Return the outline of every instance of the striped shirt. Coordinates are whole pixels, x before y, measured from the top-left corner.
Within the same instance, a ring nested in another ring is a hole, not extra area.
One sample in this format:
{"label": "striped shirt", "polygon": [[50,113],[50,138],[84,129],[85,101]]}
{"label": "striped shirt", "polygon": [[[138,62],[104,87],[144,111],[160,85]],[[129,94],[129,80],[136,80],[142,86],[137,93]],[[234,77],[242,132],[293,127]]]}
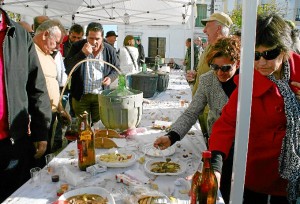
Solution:
{"label": "striped shirt", "polygon": [[[99,61],[87,61],[86,64],[86,69],[84,77],[84,94],[89,94],[87,93],[94,94],[100,94],[102,90],[103,72],[104,67],[104,63]],[[88,55],[87,59],[94,59],[103,60],[103,54],[101,51],[95,58],[93,54]]]}

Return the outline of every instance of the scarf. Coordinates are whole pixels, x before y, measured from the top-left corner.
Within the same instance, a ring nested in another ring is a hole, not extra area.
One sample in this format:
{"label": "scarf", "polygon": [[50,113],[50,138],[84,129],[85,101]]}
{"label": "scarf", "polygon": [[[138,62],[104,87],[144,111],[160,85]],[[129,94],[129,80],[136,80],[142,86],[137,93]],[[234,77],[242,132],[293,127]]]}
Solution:
{"label": "scarf", "polygon": [[267,77],[276,84],[279,89],[280,93],[284,99],[285,113],[287,121],[285,137],[283,139],[281,148],[281,152],[279,158],[279,172],[280,176],[288,181],[287,192],[287,196],[290,203],[294,200],[296,200],[299,192],[300,178],[300,104],[295,95],[291,89],[289,85],[290,75],[290,66],[287,60],[286,62],[283,63],[283,78],[277,81],[273,75]]}

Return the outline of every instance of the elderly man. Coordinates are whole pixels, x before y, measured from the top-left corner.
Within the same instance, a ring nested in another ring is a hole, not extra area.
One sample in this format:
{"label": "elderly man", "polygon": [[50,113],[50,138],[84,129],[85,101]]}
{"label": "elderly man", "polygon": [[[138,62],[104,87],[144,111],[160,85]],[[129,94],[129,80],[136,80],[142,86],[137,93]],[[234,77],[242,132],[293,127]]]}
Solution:
{"label": "elderly man", "polygon": [[[93,123],[98,122],[100,119],[99,113],[98,94],[100,94],[103,89],[108,89],[110,84],[117,78],[118,74],[117,70],[101,61],[102,60],[111,64],[118,68],[119,66],[119,61],[115,49],[111,46],[103,41],[103,28],[100,23],[92,22],[87,26],[86,35],[86,39],[81,40],[73,44],[68,55],[64,60],[67,73],[69,74],[72,68],[79,62],[86,59],[89,60],[79,65],[72,75],[71,87],[72,101],[73,108],[76,116],[78,116],[86,110],[90,115]],[[97,61],[91,61],[88,59],[99,60]]]}
{"label": "elderly man", "polygon": [[[218,13],[214,13],[208,18],[201,21],[205,26],[204,30],[203,31],[208,37],[208,45],[205,49],[201,55],[198,63],[197,72],[190,72],[187,76],[187,80],[190,81],[196,80],[196,81],[193,87],[192,94],[194,95],[196,92],[198,87],[199,81],[199,77],[210,70],[209,65],[206,60],[207,54],[209,51],[212,45],[214,45],[220,37],[227,37],[229,34],[229,29],[232,24],[232,21],[230,17],[226,14],[222,12]],[[203,114],[199,116],[200,125],[204,136],[208,138],[207,131],[207,119],[208,109],[206,108]]]}
{"label": "elderly man", "polygon": [[[37,27],[35,35],[33,39],[36,49],[44,74],[46,81],[48,92],[50,98],[52,113],[52,117],[51,124],[48,136],[48,141],[46,153],[51,153],[51,142],[53,129],[53,125],[56,119],[57,113],[59,113],[62,118],[66,120],[71,121],[69,114],[65,111],[61,104],[59,100],[60,94],[59,88],[59,84],[57,79],[57,75],[58,75],[55,61],[51,55],[53,51],[58,49],[62,38],[62,31],[64,31],[63,27],[59,21],[55,20],[47,20]],[[41,161],[41,166],[45,165],[44,161]]]}
{"label": "elderly man", "polygon": [[199,81],[199,77],[203,74],[210,70],[208,63],[206,61],[206,57],[208,52],[213,44],[215,44],[220,37],[227,37],[229,34],[229,29],[233,22],[232,21],[230,17],[226,14],[222,12],[218,13],[213,13],[210,17],[206,19],[202,19],[201,21],[205,26],[204,30],[203,31],[208,37],[208,46],[206,47],[199,60],[196,77],[194,75],[190,77],[195,77],[196,81],[196,82],[193,88],[193,95],[194,95],[198,87]]}

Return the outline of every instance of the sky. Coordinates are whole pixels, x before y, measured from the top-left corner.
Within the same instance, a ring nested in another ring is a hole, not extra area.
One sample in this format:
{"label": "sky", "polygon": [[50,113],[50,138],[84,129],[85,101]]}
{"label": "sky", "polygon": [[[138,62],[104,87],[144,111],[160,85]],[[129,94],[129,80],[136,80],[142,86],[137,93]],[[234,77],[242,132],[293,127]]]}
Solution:
{"label": "sky", "polygon": [[117,34],[118,34],[117,29],[117,25],[103,25],[104,33],[104,37],[108,31],[115,31],[116,33]]}

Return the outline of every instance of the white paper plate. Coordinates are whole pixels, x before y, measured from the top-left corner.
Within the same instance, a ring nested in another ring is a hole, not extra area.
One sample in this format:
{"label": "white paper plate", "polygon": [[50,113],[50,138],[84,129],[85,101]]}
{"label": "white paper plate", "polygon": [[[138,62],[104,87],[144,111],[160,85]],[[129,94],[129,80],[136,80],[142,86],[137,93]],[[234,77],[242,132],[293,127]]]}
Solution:
{"label": "white paper plate", "polygon": [[161,150],[158,149],[153,146],[153,144],[147,144],[149,145],[145,145],[142,150],[144,154],[149,155],[147,156],[158,157],[164,157],[173,155],[175,152],[175,147],[173,146],[168,147],[167,149]]}
{"label": "white paper plate", "polygon": [[113,197],[106,189],[99,187],[83,187],[85,188],[80,188],[69,191],[60,196],[58,200],[61,201],[63,201],[73,196],[83,194],[96,194],[108,199],[108,200],[107,204],[115,204],[115,201]]}
{"label": "white paper plate", "polygon": [[179,175],[185,172],[187,167],[185,163],[185,162],[178,160],[171,160],[171,162],[174,162],[180,165],[180,169],[175,173],[156,173],[151,171],[151,165],[155,162],[161,162],[161,161],[165,162],[165,160],[161,159],[151,159],[146,162],[144,167],[146,172],[150,174],[157,175]]}
{"label": "white paper plate", "polygon": [[[109,167],[117,168],[122,167],[128,167],[134,164],[135,164],[135,162],[137,158],[136,154],[134,152],[130,151],[119,151],[118,149],[118,153],[122,154],[131,155],[133,156],[129,159],[124,161],[112,162],[105,162],[100,160],[100,156],[104,154],[101,154],[96,156],[97,160],[97,162],[101,165]],[[112,152],[110,151],[106,152],[108,153],[104,153],[107,154]]]}

